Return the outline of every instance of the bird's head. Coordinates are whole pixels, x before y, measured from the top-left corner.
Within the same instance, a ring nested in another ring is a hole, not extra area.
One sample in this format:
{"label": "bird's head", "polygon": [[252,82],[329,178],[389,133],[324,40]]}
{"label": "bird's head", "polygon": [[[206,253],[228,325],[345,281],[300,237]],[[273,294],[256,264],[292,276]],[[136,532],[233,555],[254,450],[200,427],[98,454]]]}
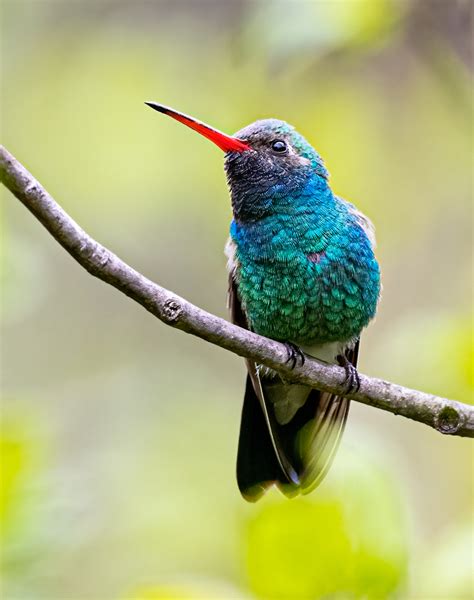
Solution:
{"label": "bird's head", "polygon": [[318,183],[324,188],[328,173],[320,156],[305,139],[291,126],[283,121],[275,119],[259,120],[245,127],[231,137],[195,119],[168,107],[152,102],[146,102],[150,107],[171,117],[186,125],[212,141],[225,152],[225,169],[231,193],[234,215],[239,221],[256,220],[281,209],[286,210],[293,199],[310,185]]}

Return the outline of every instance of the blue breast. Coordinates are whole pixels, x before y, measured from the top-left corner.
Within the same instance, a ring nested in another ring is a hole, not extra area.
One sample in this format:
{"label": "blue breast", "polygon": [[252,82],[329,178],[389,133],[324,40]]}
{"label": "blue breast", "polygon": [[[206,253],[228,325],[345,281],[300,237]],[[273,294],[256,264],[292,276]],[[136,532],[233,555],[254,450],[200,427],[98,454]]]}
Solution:
{"label": "blue breast", "polygon": [[348,204],[333,195],[329,190],[327,196],[316,198],[309,194],[290,199],[287,209],[257,221],[243,224],[234,221],[231,226],[231,237],[236,246],[237,271],[236,276],[240,299],[250,324],[256,332],[271,338],[306,345],[355,339],[374,316],[380,291],[380,272],[369,238],[356,215]]}

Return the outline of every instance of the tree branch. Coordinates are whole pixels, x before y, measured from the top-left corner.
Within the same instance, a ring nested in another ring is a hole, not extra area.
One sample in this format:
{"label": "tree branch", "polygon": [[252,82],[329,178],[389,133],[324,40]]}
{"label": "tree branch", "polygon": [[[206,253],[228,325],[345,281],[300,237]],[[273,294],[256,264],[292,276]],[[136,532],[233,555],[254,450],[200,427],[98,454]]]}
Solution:
{"label": "tree branch", "polygon": [[[287,351],[283,344],[260,336],[234,325],[199,308],[146,278],[89,236],[54,200],[21,164],[4,148],[0,145],[0,180],[28,209],[75,260],[92,275],[113,286],[140,304],[164,323],[196,336],[241,356],[251,359],[274,369],[284,375],[286,379],[296,381],[324,391],[345,395],[345,373],[342,368],[307,359],[304,366],[297,366],[292,370],[287,363]],[[360,374],[361,383],[359,391],[348,395],[351,399],[425,424],[443,433],[474,438],[474,407]]]}

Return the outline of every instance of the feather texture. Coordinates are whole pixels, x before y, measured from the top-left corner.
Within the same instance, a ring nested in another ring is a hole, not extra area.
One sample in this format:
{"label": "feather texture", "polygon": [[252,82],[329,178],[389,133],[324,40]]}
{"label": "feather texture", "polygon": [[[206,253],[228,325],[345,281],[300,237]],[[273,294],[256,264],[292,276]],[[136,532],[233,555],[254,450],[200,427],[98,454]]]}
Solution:
{"label": "feather texture", "polygon": [[[242,415],[237,462],[237,481],[242,495],[249,501],[256,501],[270,485],[276,484],[285,495],[291,497],[297,494],[310,492],[322,481],[332,462],[344,429],[350,404],[350,400],[301,385],[284,382],[277,373],[267,370],[261,375],[252,361],[246,361],[248,373]],[[229,277],[229,305],[232,321],[242,327],[249,328],[242,309],[232,271]],[[294,396],[290,418],[279,418],[279,398],[285,399],[289,394]],[[346,356],[356,367],[358,350],[358,341],[354,348],[347,350]]]}
{"label": "feather texture", "polygon": [[[372,223],[355,206],[334,194],[329,186],[328,173],[320,156],[303,137],[285,122],[271,119],[255,122],[234,135],[249,145],[252,151],[226,154],[225,167],[230,190],[234,217],[226,250],[229,260],[229,305],[233,322],[270,338],[298,346],[309,355],[330,363],[342,362],[356,367],[360,333],[375,315],[380,291],[380,270],[374,254],[375,240]],[[270,485],[275,484],[287,495],[309,492],[322,481],[333,459],[346,423],[350,403],[347,399],[286,381],[271,369],[247,361],[248,373],[242,418],[237,467],[238,484],[246,499],[257,499]]]}

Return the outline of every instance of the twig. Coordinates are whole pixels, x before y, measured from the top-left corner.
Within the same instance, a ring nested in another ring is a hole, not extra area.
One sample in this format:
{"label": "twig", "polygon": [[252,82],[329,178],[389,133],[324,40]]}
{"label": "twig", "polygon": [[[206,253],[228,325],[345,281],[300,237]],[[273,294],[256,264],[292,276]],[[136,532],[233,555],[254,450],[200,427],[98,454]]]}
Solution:
{"label": "twig", "polygon": [[[340,367],[323,364],[315,360],[308,359],[303,366],[298,366],[292,370],[287,363],[287,350],[283,344],[260,336],[234,325],[199,308],[146,278],[92,238],[82,230],[18,161],[4,148],[0,145],[0,180],[28,209],[75,260],[92,275],[113,286],[140,304],[164,323],[194,335],[241,356],[249,358],[276,370],[290,380],[297,381],[322,390],[344,395],[345,371]],[[474,438],[474,407],[360,374],[360,391],[347,395],[351,399],[425,424],[445,434]]]}

